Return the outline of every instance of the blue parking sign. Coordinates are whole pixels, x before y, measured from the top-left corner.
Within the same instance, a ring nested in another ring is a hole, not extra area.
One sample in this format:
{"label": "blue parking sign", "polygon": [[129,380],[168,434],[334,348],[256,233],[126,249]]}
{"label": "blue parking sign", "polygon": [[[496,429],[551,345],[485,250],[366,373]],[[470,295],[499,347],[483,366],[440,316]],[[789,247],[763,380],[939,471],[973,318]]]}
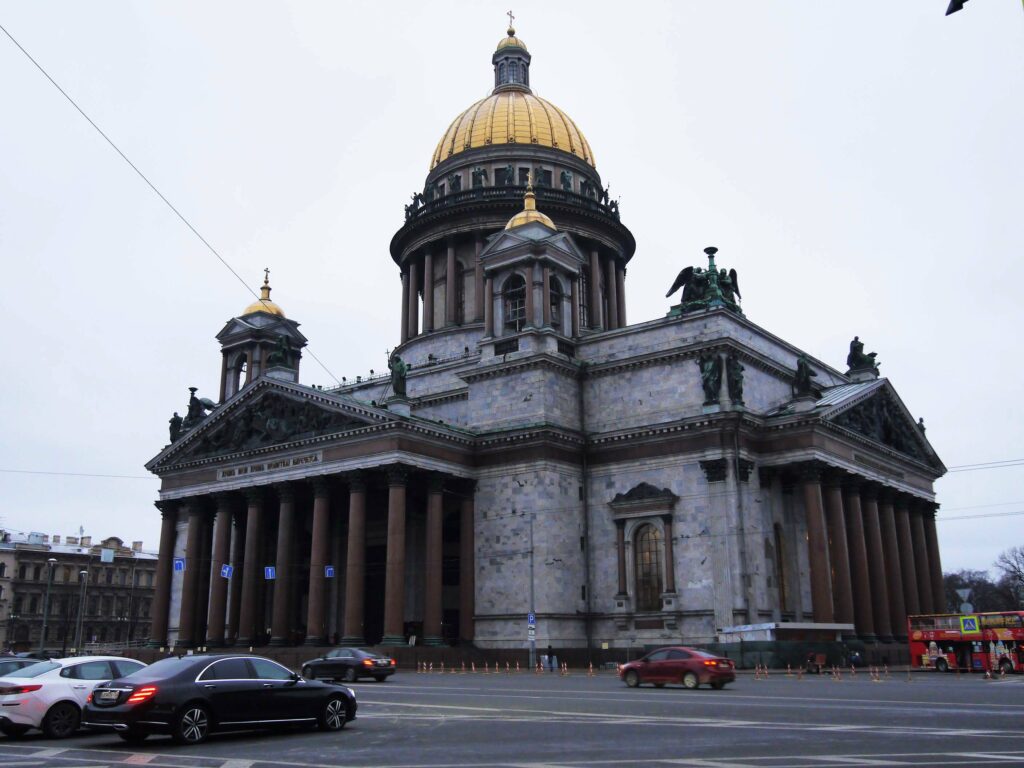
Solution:
{"label": "blue parking sign", "polygon": [[536,625],[536,618],[534,613],[531,611],[528,615],[528,626],[532,627]]}
{"label": "blue parking sign", "polygon": [[221,576],[226,579],[231,579],[233,572],[233,566],[229,564],[223,564],[220,573]]}
{"label": "blue parking sign", "polygon": [[185,558],[181,557],[175,557],[173,563],[173,570],[176,572],[183,572],[185,569]]}
{"label": "blue parking sign", "polygon": [[324,572],[325,578],[335,578],[335,569],[333,565],[325,565]]}
{"label": "blue parking sign", "polygon": [[265,576],[265,580],[276,580],[276,568],[273,566],[265,566],[264,570]]}

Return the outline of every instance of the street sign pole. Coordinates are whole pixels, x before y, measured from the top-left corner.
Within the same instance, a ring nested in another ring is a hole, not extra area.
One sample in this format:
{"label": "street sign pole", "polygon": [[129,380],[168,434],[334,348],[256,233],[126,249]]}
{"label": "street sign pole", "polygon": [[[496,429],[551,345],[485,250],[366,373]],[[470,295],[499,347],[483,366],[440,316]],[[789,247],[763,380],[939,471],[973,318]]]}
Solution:
{"label": "street sign pole", "polygon": [[[531,512],[529,529],[530,541],[530,590],[529,611],[531,616],[535,616],[534,593],[534,516]],[[535,631],[528,631],[529,647],[529,657],[530,671],[536,669],[536,644]]]}

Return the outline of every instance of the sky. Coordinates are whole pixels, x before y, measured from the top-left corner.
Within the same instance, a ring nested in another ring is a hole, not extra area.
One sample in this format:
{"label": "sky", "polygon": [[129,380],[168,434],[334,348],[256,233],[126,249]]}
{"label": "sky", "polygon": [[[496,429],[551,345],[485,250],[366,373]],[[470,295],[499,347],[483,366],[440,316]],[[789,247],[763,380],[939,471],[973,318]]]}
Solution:
{"label": "sky", "polygon": [[[215,333],[248,305],[269,266],[274,298],[310,339],[302,382],[325,385],[384,367],[399,330],[400,280],[387,248],[411,193],[422,187],[434,147],[453,118],[492,88],[491,53],[507,27],[507,5],[483,0],[415,2],[0,2],[0,22],[246,282],[236,279],[5,35],[0,34],[0,298],[5,324],[0,415],[0,526],[10,530],[142,540],[149,551],[158,547],[157,481],[142,466],[167,443],[167,419],[185,410],[189,385],[215,399],[221,366]],[[841,370],[853,335],[860,335],[948,467],[1022,459],[1021,263],[1024,189],[1024,11],[1016,0],[976,2],[945,18],[946,0],[838,2],[520,2],[513,6],[517,34],[531,49],[533,90],[567,112],[589,139],[601,175],[638,242],[625,282],[630,323],[653,319],[669,310],[664,294],[680,267],[702,263],[704,246],[717,245],[719,265],[739,270],[747,318]],[[950,473],[937,483],[943,569],[989,569],[1001,550],[1024,543],[1024,464]]]}

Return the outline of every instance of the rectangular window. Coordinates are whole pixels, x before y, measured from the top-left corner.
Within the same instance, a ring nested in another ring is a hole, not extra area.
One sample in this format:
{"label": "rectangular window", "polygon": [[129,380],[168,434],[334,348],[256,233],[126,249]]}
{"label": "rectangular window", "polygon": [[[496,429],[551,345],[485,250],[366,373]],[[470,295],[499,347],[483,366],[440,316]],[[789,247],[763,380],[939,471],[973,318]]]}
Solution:
{"label": "rectangular window", "polygon": [[536,169],[534,177],[534,185],[540,187],[552,187],[552,171],[543,169]]}
{"label": "rectangular window", "polygon": [[526,168],[519,168],[518,172],[519,186],[526,186],[529,180],[530,170]]}

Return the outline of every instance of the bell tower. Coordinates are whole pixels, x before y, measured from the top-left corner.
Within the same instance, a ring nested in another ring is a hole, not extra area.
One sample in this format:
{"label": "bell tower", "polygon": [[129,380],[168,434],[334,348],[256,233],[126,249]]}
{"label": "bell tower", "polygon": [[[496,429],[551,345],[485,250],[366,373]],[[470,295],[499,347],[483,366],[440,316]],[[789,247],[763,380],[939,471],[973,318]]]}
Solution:
{"label": "bell tower", "polygon": [[216,336],[222,347],[222,371],[220,389],[220,402],[224,402],[239,392],[243,387],[261,376],[267,376],[287,381],[298,382],[302,348],[307,344],[307,339],[298,329],[299,323],[286,317],[284,311],[270,299],[269,269],[266,269],[260,299],[252,303],[237,317],[230,320]]}
{"label": "bell tower", "polygon": [[509,11],[510,21],[506,38],[502,39],[492,57],[492,61],[494,68],[494,93],[509,90],[517,90],[530,92],[529,81],[529,69],[531,57],[523,41],[515,36],[515,31],[510,22],[514,18]]}

